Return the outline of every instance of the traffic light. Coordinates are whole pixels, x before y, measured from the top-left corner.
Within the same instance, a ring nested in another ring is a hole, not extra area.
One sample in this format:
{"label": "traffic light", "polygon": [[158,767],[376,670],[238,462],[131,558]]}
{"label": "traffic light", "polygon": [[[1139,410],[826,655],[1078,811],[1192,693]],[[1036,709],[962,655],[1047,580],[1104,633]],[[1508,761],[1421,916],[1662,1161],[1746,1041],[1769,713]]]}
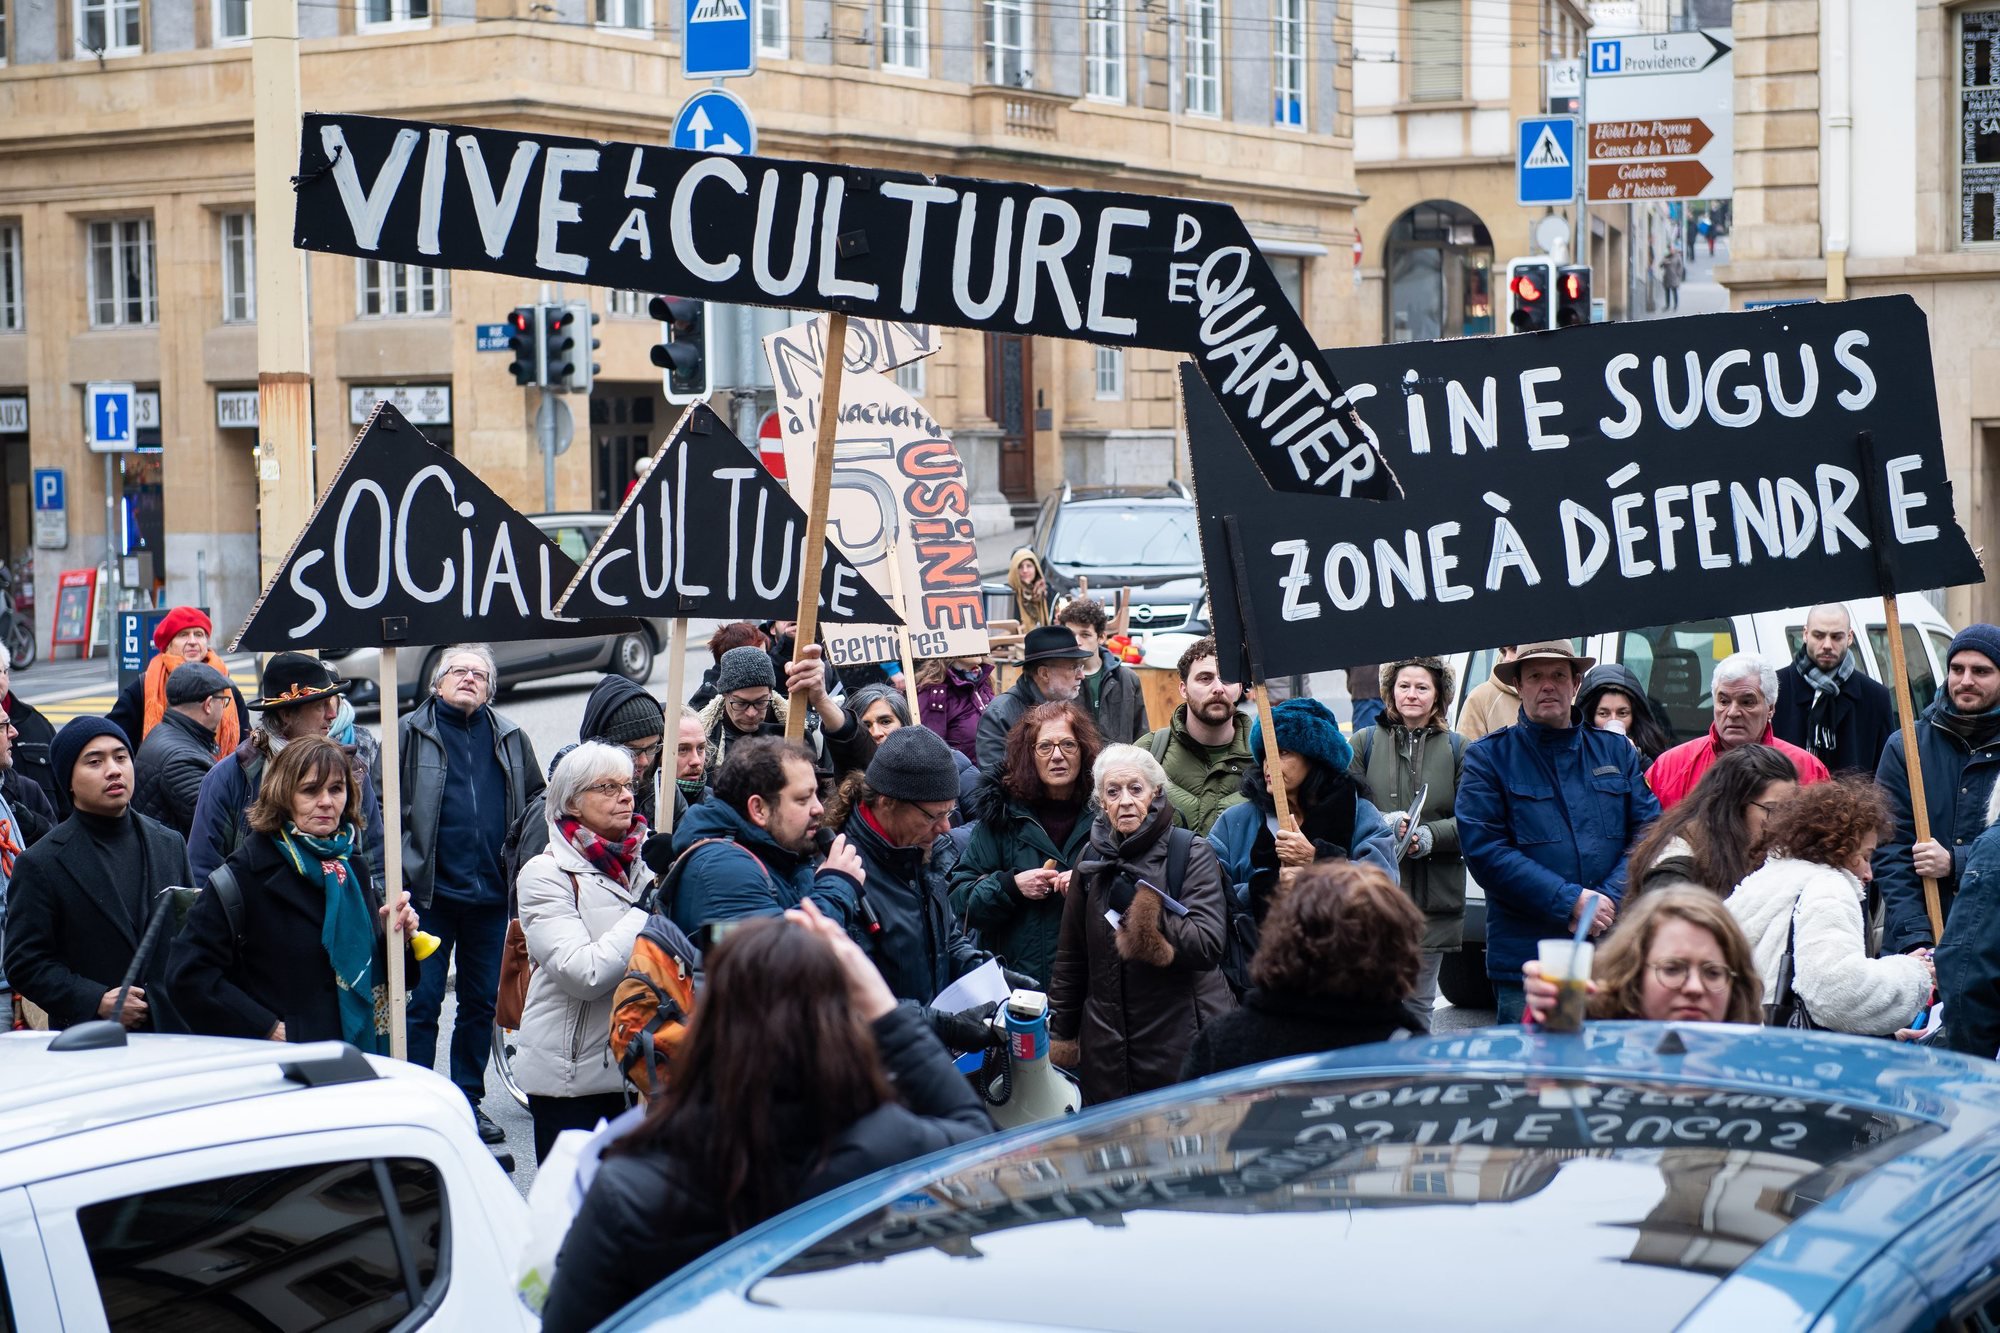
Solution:
{"label": "traffic light", "polygon": [[570,353],[572,360],[566,377],[559,386],[573,392],[589,395],[598,367],[592,359],[592,354],[601,344],[593,335],[594,326],[599,318],[590,308],[588,301],[575,301],[567,307],[572,319],[572,334],[574,345]]}
{"label": "traffic light", "polygon": [[550,304],[539,307],[544,330],[542,386],[560,390],[567,384],[574,370],[575,352],[574,325],[577,313],[571,306]]}
{"label": "traffic light", "polygon": [[1544,258],[1518,258],[1510,261],[1508,291],[1510,328],[1517,332],[1545,330],[1553,327],[1553,291],[1556,276],[1553,261]]}
{"label": "traffic light", "polygon": [[1557,325],[1563,327],[1587,324],[1591,323],[1592,307],[1591,287],[1592,269],[1586,265],[1569,265],[1559,269],[1557,284]]}
{"label": "traffic light", "polygon": [[509,347],[514,357],[508,368],[518,386],[533,387],[542,383],[542,329],[537,306],[515,307],[506,320]]}
{"label": "traffic light", "polygon": [[652,362],[666,371],[663,377],[666,397],[670,403],[689,404],[707,396],[713,388],[713,368],[707,356],[709,308],[706,302],[683,298],[658,296],[651,300],[648,311],[662,323],[662,342],[651,350]]}

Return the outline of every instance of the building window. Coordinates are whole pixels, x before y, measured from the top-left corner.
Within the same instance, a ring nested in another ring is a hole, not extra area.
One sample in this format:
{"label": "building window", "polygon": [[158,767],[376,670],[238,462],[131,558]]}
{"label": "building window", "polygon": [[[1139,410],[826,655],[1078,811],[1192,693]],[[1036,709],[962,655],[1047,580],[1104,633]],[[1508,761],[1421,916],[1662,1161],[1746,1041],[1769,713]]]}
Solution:
{"label": "building window", "polygon": [[1304,128],[1306,96],[1306,47],[1305,0],[1274,0],[1273,21],[1273,62],[1274,124],[1291,128]]}
{"label": "building window", "polygon": [[789,57],[787,0],[756,0],[753,15],[755,25],[757,47],[760,54],[781,58]]}
{"label": "building window", "polygon": [[1011,87],[1029,87],[1032,81],[1032,73],[1026,63],[1028,20],[1024,0],[986,0],[986,29],[987,79],[989,83]]}
{"label": "building window", "polygon": [[883,68],[921,74],[927,71],[926,0],[883,0],[882,25],[882,62]]}
{"label": "building window", "polygon": [[79,56],[122,56],[139,54],[142,49],[142,37],[140,0],[76,0],[75,29]]}
{"label": "building window", "polygon": [[225,323],[247,323],[256,319],[255,295],[254,216],[247,212],[232,212],[221,215],[222,270],[223,278],[223,319]]}
{"label": "building window", "polygon": [[653,24],[650,0],[596,0],[596,23],[601,29],[631,31],[649,35]]}
{"label": "building window", "polygon": [[1959,18],[1960,141],[1959,170],[1961,243],[1982,244],[2000,242],[2000,138],[2000,8],[1964,13]]}
{"label": "building window", "polygon": [[442,315],[449,311],[449,275],[447,270],[373,260],[358,260],[358,309],[361,317],[400,317]]}
{"label": "building window", "polygon": [[1221,104],[1221,0],[1188,0],[1183,20],[1184,108],[1190,115],[1219,116]]}
{"label": "building window", "polygon": [[1409,0],[1410,66],[1410,96],[1413,101],[1456,100],[1463,96],[1463,18],[1460,0]]}
{"label": "building window", "polygon": [[360,27],[363,32],[430,27],[431,9],[430,0],[363,0]]}
{"label": "building window", "polygon": [[920,399],[926,394],[926,361],[922,358],[896,367],[893,373],[894,382],[913,397]]}
{"label": "building window", "polygon": [[251,0],[215,0],[213,8],[213,44],[217,46],[240,44],[249,40]]}
{"label": "building window", "polygon": [[90,223],[89,231],[89,295],[92,328],[112,328],[156,325],[158,318],[154,260],[154,227],[150,217]]}
{"label": "building window", "polygon": [[614,289],[607,294],[607,314],[617,317],[642,317],[647,315],[650,299],[648,295],[630,289]]}
{"label": "building window", "polygon": [[17,223],[0,224],[0,332],[18,333],[25,329],[21,228]]}
{"label": "building window", "polygon": [[1124,353],[1122,347],[1095,347],[1094,377],[1095,381],[1095,398],[1099,400],[1120,400],[1125,396],[1124,381]]}
{"label": "building window", "polygon": [[1126,100],[1125,67],[1125,23],[1121,0],[1087,0],[1087,95],[1093,99],[1121,103]]}

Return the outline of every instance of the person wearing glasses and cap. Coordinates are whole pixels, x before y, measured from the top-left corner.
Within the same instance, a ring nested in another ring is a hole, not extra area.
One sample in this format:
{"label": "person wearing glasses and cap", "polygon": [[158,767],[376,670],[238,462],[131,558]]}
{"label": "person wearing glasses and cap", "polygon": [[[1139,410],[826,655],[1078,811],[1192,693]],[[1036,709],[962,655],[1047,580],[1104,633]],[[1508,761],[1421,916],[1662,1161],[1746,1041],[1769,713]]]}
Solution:
{"label": "person wearing glasses and cap", "polygon": [[423,930],[439,938],[437,962],[424,970],[407,1012],[410,1061],[430,1068],[435,1063],[448,957],[455,955],[457,1009],[450,1045],[450,1077],[471,1105],[482,1141],[503,1143],[505,1133],[483,1114],[484,1072],[489,1058],[509,900],[503,855],[510,828],[546,784],[527,733],[489,705],[498,671],[490,650],[484,644],[462,644],[445,649],[436,660],[428,697],[400,722],[404,873]]}
{"label": "person wearing glasses and cap", "polygon": [[234,707],[235,695],[228,677],[202,661],[184,661],[172,671],[165,684],[166,714],[141,743],[136,754],[133,805],[136,810],[171,827],[186,837],[191,829],[201,783],[218,758],[218,726]]}
{"label": "person wearing glasses and cap", "polygon": [[823,780],[836,780],[849,771],[865,768],[874,752],[874,741],[859,720],[829,693],[825,667],[818,644],[808,644],[788,662],[782,687],[770,654],[762,648],[743,646],[724,652],[716,670],[715,697],[702,709],[701,720],[707,744],[707,771],[719,772],[734,744],[758,736],[783,736],[794,690],[806,692],[808,711],[802,743],[813,753],[816,771]]}
{"label": "person wearing glasses and cap", "polygon": [[[260,789],[267,765],[290,740],[306,736],[327,736],[337,713],[339,698],[351,690],[351,682],[340,679],[326,662],[301,652],[275,653],[264,666],[257,699],[247,705],[261,714],[257,727],[231,752],[226,752],[202,781],[187,842],[193,883],[200,886],[249,836],[248,813]],[[379,794],[352,746],[342,747],[355,762],[363,818],[363,855],[369,866],[383,865],[383,832]]]}

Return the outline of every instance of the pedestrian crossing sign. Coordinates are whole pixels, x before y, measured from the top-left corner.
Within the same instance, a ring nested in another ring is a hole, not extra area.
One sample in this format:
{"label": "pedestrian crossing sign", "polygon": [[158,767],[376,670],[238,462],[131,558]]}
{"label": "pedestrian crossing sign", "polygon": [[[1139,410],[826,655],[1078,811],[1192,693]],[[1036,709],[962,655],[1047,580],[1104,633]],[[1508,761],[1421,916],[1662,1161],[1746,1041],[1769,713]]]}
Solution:
{"label": "pedestrian crossing sign", "polygon": [[1576,175],[1577,121],[1575,117],[1541,117],[1521,120],[1518,124],[1517,143],[1517,201],[1523,205],[1553,205],[1570,203],[1575,197]]}

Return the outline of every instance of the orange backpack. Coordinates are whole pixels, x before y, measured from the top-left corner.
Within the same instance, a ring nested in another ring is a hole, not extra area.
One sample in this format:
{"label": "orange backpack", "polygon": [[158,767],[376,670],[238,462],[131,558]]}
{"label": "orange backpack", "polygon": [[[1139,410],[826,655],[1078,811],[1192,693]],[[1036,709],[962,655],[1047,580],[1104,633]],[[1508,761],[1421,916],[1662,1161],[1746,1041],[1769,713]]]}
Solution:
{"label": "orange backpack", "polygon": [[615,990],[608,1043],[624,1077],[643,1098],[665,1090],[671,1063],[683,1043],[695,1006],[695,976],[699,955],[685,934],[666,916],[651,913],[635,941],[625,976]]}

